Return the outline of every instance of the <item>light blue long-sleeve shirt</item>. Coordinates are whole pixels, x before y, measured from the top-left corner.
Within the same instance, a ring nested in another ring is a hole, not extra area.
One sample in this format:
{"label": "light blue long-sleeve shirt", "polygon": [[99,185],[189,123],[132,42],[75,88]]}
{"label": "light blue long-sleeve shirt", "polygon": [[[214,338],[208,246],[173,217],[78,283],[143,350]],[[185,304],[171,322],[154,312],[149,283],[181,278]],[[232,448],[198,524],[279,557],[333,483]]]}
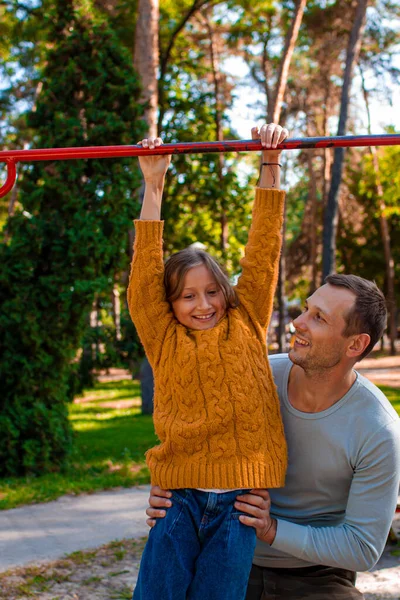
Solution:
{"label": "light blue long-sleeve shirt", "polygon": [[288,445],[289,463],[285,487],[270,490],[272,504],[271,513],[278,521],[276,538],[271,546],[258,540],[254,560],[258,566],[290,568],[321,564],[358,571],[368,570],[376,563],[383,551],[394,514],[399,490],[400,468],[400,419],[382,391],[357,372],[357,379],[346,395],[328,409],[317,413],[304,413],[294,408],[289,402],[287,388],[290,370],[293,365],[286,354],[269,356],[281,403],[282,414]]}

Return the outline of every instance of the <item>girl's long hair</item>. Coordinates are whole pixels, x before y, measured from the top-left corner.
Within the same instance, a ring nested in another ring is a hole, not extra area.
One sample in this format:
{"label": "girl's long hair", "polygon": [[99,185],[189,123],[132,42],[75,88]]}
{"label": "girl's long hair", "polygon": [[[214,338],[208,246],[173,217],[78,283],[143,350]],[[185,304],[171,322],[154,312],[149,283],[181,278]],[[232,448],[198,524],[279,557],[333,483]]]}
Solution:
{"label": "girl's long hair", "polygon": [[180,297],[184,284],[185,277],[188,271],[195,266],[204,265],[214,277],[224,296],[227,308],[236,308],[239,304],[239,300],[235,290],[231,284],[227,275],[221,265],[213,257],[203,250],[196,248],[188,247],[172,255],[165,263],[164,276],[164,282],[167,300],[171,303]]}

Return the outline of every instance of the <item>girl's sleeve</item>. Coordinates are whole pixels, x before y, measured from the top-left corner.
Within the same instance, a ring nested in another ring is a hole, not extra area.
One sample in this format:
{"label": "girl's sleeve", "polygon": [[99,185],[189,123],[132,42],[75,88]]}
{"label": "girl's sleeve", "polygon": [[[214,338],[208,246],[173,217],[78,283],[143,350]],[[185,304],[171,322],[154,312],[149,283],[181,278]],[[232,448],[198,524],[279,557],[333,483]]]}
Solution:
{"label": "girl's sleeve", "polygon": [[253,210],[252,222],[245,251],[245,255],[240,262],[242,270],[236,289],[241,303],[252,317],[264,328],[268,326],[272,312],[274,294],[278,277],[279,261],[282,239],[281,231],[283,220],[285,191],[262,188],[256,188],[256,195]]}
{"label": "girl's sleeve", "polygon": [[164,279],[163,246],[162,238],[163,230],[163,221],[156,221],[136,220],[135,225],[135,238],[133,258],[131,268],[127,296],[129,311],[152,368],[158,362],[163,342],[167,329],[174,317],[170,306],[165,297]]}

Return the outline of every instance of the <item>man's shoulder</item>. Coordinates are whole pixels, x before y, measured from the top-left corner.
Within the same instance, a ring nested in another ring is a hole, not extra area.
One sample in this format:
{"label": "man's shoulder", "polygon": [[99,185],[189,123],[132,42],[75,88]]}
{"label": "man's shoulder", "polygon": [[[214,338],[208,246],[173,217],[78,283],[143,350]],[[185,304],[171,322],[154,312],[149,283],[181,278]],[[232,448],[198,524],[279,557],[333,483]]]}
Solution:
{"label": "man's shoulder", "polygon": [[281,353],[279,354],[269,355],[269,360],[273,375],[276,380],[279,376],[285,373],[289,365],[293,365],[287,353]]}
{"label": "man's shoulder", "polygon": [[278,365],[279,365],[291,363],[288,353],[280,353],[276,354],[271,354],[268,357],[272,367],[273,364],[275,369]]}
{"label": "man's shoulder", "polygon": [[375,384],[358,372],[356,370],[357,376],[357,381],[358,385],[356,389],[355,394],[362,400],[365,405],[366,412],[368,413],[368,406],[371,410],[371,413],[376,421],[380,412],[382,420],[387,422],[395,421],[399,421],[399,417],[396,411],[382,390],[379,389]]}

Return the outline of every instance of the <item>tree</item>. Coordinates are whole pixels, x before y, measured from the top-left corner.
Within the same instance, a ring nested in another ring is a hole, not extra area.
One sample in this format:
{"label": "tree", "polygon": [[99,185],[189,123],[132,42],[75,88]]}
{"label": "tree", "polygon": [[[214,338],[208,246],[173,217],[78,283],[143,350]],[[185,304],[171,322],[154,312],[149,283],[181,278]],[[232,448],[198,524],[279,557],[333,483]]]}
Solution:
{"label": "tree", "polygon": [[[128,160],[90,160],[42,163],[27,166],[20,187],[20,209],[8,220],[9,242],[0,245],[1,272],[0,277],[0,346],[2,350],[0,373],[2,384],[0,427],[0,475],[55,470],[66,463],[72,443],[66,403],[73,394],[74,363],[85,326],[85,320],[96,293],[109,289],[114,273],[126,265],[127,255],[121,241],[127,234],[131,218],[138,208],[133,193],[138,183],[137,174]],[[37,147],[100,145],[129,143],[143,132],[141,110],[136,101],[140,92],[129,54],[121,46],[102,18],[93,10],[88,0],[56,0],[45,25],[49,28],[47,61],[40,75],[42,89],[33,112],[28,113],[28,124],[34,132],[34,142]]]}
{"label": "tree", "polygon": [[[323,242],[323,279],[335,270],[336,260],[336,239],[338,219],[338,199],[339,189],[342,177],[344,154],[344,148],[335,148],[331,182],[326,210],[324,217]],[[350,33],[346,56],[345,68],[342,89],[341,101],[337,134],[338,136],[345,135],[349,108],[349,100],[352,77],[354,67],[357,62],[360,50],[365,21],[368,0],[357,0],[352,28]]]}
{"label": "tree", "polygon": [[[293,17],[285,38],[285,42],[281,60],[273,103],[268,103],[268,112],[267,121],[280,122],[282,106],[288,78],[290,63],[295,47],[306,4],[306,0],[296,0]],[[280,263],[277,291],[279,314],[278,341],[279,351],[282,352],[286,349],[286,334],[285,330],[286,322],[285,292],[286,274],[286,246],[285,242],[286,220],[286,210],[285,213],[283,231],[283,242]]]}
{"label": "tree", "polygon": [[289,67],[296,44],[307,0],[296,0],[293,14],[290,25],[286,33],[284,46],[280,63],[278,76],[272,103],[268,105],[268,113],[267,120],[270,122],[279,122],[281,115],[282,106],[289,74]]}
{"label": "tree", "polygon": [[[283,21],[286,17],[286,31],[282,50],[278,56],[272,56],[269,49],[274,28],[273,21],[275,10],[269,3],[268,7],[264,6],[264,21],[261,27],[254,27],[260,37],[260,43],[262,47],[262,51],[255,61],[253,53],[249,47],[245,52],[245,56],[250,66],[252,76],[265,92],[267,109],[266,118],[268,122],[285,122],[282,118],[282,108],[288,80],[290,64],[296,44],[307,0],[295,0],[291,10],[284,11],[280,16]],[[279,315],[278,336],[279,352],[285,351],[285,326],[286,320],[285,297],[286,271],[286,251],[285,238],[286,220],[285,216],[283,228],[283,241],[278,280],[277,293]],[[279,72],[275,81],[271,76],[274,63]],[[262,11],[262,7],[258,5],[254,12]],[[256,41],[251,37],[251,45]]]}
{"label": "tree", "polygon": [[[394,292],[393,305],[387,308],[392,309],[396,319],[396,308],[399,304],[400,276],[400,211],[399,207],[400,191],[400,150],[398,146],[377,148],[377,166],[371,153],[356,154],[351,162],[351,166],[348,170],[345,182],[349,188],[349,199],[341,211],[338,235],[338,255],[340,268],[346,272],[354,272],[368,279],[373,279],[381,289],[387,289],[387,271],[385,267],[385,257],[382,246],[382,238],[381,221],[383,216],[386,222],[388,235],[391,241],[391,251],[394,268],[393,279]],[[380,191],[382,195],[377,197],[377,178],[380,184]],[[382,204],[385,208],[382,214]]]}
{"label": "tree", "polygon": [[134,53],[134,66],[140,78],[142,86],[142,95],[141,99],[145,105],[145,117],[148,127],[148,136],[157,137],[158,101],[158,80],[159,58],[159,4],[158,0],[138,0],[138,14],[136,22]]}

